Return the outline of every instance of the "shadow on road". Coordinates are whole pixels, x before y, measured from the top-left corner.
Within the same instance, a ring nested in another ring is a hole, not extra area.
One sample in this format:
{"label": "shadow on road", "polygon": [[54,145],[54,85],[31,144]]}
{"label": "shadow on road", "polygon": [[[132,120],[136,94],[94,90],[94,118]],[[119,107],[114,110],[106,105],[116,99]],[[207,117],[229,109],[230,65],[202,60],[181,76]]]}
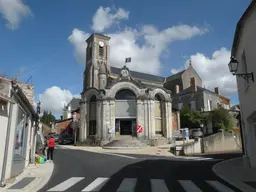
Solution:
{"label": "shadow on road", "polygon": [[[182,187],[178,182],[178,180],[191,180],[204,191],[210,192],[214,190],[209,187],[205,182],[205,180],[218,180],[224,183],[221,179],[216,176],[212,171],[213,162],[196,162],[167,160],[162,159],[160,160],[146,160],[142,161],[126,166],[112,176],[105,185],[101,188],[100,192],[112,192],[116,191],[121,184],[124,178],[136,178],[137,180],[135,187],[135,192],[152,192],[151,186],[150,179],[160,179],[164,180],[166,184],[169,191],[185,191]],[[233,189],[234,188],[225,183],[225,185]]]}

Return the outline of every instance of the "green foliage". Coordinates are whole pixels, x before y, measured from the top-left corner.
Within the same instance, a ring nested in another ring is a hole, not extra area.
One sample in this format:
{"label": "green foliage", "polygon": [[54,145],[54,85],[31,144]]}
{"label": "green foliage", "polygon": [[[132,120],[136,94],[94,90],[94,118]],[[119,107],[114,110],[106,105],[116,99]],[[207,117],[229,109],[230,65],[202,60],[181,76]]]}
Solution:
{"label": "green foliage", "polygon": [[181,123],[182,128],[183,127],[199,127],[201,123],[203,123],[205,118],[204,117],[200,111],[189,110],[189,108],[185,106],[181,109],[180,115]]}
{"label": "green foliage", "polygon": [[212,115],[213,126],[218,129],[225,129],[223,130],[228,131],[232,130],[233,126],[233,122],[232,117],[229,113],[229,111],[223,108],[217,108],[219,109],[214,109],[212,112],[211,117]]}
{"label": "green foliage", "polygon": [[56,120],[54,115],[52,115],[51,110],[50,112],[46,111],[45,111],[44,110],[43,115],[40,119],[41,122],[49,126],[51,126],[51,123],[55,122],[55,120]]}

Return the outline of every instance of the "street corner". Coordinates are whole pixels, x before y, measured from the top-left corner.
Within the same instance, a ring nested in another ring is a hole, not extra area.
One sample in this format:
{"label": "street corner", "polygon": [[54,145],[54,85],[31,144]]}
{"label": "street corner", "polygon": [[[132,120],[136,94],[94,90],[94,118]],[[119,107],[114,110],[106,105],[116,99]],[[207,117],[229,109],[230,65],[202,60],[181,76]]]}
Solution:
{"label": "street corner", "polygon": [[239,158],[234,158],[220,162],[216,164],[212,167],[212,171],[220,178],[239,189],[242,191],[255,192],[256,190],[256,171],[246,166],[243,157],[237,157]]}
{"label": "street corner", "polygon": [[53,172],[54,168],[54,163],[51,161],[47,161],[46,163],[42,164],[30,164],[24,171],[24,172],[15,178],[9,180],[4,188],[0,189],[0,192],[13,192],[17,191],[30,192],[35,192],[39,190],[45,185],[48,183]]}

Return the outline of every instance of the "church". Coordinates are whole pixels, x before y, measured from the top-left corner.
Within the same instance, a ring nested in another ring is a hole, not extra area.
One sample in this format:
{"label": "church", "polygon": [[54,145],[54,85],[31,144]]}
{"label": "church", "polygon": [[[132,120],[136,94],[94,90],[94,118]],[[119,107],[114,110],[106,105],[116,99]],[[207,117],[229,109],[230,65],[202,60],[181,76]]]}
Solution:
{"label": "church", "polygon": [[[173,122],[173,112],[171,91],[163,87],[167,78],[149,74],[132,71],[125,65],[121,68],[112,67],[110,61],[110,37],[100,34],[94,33],[86,40],[87,44],[86,55],[86,68],[84,72],[83,89],[81,94],[80,109],[80,117],[79,140],[82,142],[92,137],[96,137],[96,139],[100,141],[102,145],[106,144],[110,141],[110,137],[116,140],[125,138],[136,139],[148,143],[153,140],[162,139],[168,141],[172,138]],[[124,58],[125,62],[130,62],[131,58]]]}

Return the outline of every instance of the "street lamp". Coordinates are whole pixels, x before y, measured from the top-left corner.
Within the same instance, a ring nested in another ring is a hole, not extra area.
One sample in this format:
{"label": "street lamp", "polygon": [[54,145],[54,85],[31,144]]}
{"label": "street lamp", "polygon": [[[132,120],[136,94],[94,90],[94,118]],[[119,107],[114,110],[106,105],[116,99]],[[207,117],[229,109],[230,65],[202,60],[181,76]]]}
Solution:
{"label": "street lamp", "polygon": [[241,77],[248,81],[251,80],[253,83],[254,81],[254,79],[253,72],[249,73],[242,73],[238,74],[238,72],[237,74],[238,66],[239,63],[234,56],[232,56],[230,61],[228,65],[229,69],[229,70],[233,75],[237,75],[235,76]]}

